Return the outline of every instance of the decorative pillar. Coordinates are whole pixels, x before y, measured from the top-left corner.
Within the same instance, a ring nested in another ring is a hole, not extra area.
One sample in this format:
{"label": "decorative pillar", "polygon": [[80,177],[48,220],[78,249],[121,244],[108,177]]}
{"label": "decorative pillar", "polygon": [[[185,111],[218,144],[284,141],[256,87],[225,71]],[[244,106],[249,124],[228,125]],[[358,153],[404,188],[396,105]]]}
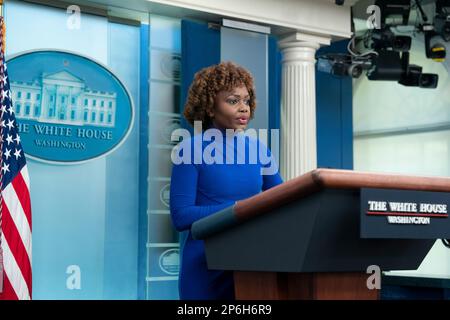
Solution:
{"label": "decorative pillar", "polygon": [[330,39],[312,36],[306,36],[297,33],[280,41],[279,46],[283,55],[282,68],[281,126],[280,147],[280,173],[285,181],[289,180],[317,168],[316,116],[315,65],[315,54],[321,43],[329,44]]}

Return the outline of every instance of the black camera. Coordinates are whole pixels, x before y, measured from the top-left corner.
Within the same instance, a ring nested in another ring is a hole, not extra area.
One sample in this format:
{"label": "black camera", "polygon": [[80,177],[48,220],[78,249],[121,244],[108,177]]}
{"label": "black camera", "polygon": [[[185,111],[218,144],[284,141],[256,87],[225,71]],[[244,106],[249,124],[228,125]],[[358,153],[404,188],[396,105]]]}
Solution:
{"label": "black camera", "polygon": [[409,52],[402,53],[402,67],[404,72],[398,82],[399,83],[405,86],[417,87],[429,89],[437,88],[439,78],[437,74],[422,73],[422,66],[413,65],[409,64],[409,56],[410,56]]}
{"label": "black camera", "polygon": [[422,24],[422,30],[424,34],[426,57],[431,59],[437,62],[441,62],[445,61],[446,57],[446,48],[444,44],[440,43],[440,38],[446,42],[450,42],[450,0],[437,0],[436,3],[434,22],[433,24],[429,23]]}
{"label": "black camera", "polygon": [[411,0],[376,0],[374,4],[380,8],[381,16],[381,27],[383,28],[387,25],[397,25],[395,24],[407,25],[408,24],[411,7]]}
{"label": "black camera", "polygon": [[437,34],[441,35],[442,39],[446,41],[450,41],[450,15],[448,16],[436,16],[434,26]]}
{"label": "black camera", "polygon": [[434,21],[434,28],[436,33],[442,36],[445,41],[450,41],[450,0],[436,0],[436,15]]}
{"label": "black camera", "polygon": [[348,54],[330,54],[326,55],[320,56],[318,58],[317,65],[318,71],[328,73],[337,76],[349,76],[353,78],[358,78],[362,75],[363,70],[368,68],[368,60],[366,59],[362,60],[354,59]]}
{"label": "black camera", "polygon": [[395,81],[405,86],[410,86],[424,88],[436,88],[438,84],[438,75],[434,74],[422,73],[422,67],[415,65],[409,65],[409,52],[383,51],[374,59],[373,67],[368,71],[367,76],[369,80]]}
{"label": "black camera", "polygon": [[426,57],[433,60],[433,61],[440,62],[444,62],[446,58],[446,49],[445,45],[439,42],[434,41],[436,42],[432,45],[432,39],[436,40],[438,36],[437,35],[434,31],[426,31],[424,32],[425,44],[425,49]]}
{"label": "black camera", "polygon": [[399,52],[393,51],[381,51],[375,59],[374,57],[374,62],[372,68],[367,72],[367,76],[369,80],[394,81],[398,81],[401,77],[403,73],[402,61]]}
{"label": "black camera", "polygon": [[398,82],[404,86],[408,86],[424,88],[436,88],[438,84],[438,75],[434,74],[422,73],[422,67],[415,65],[409,65],[406,71]]}
{"label": "black camera", "polygon": [[405,52],[410,50],[411,46],[411,37],[407,36],[398,36],[393,33],[390,29],[386,28],[379,30],[374,30],[372,34],[372,48],[376,50],[384,50],[391,49],[395,51],[401,52]]}

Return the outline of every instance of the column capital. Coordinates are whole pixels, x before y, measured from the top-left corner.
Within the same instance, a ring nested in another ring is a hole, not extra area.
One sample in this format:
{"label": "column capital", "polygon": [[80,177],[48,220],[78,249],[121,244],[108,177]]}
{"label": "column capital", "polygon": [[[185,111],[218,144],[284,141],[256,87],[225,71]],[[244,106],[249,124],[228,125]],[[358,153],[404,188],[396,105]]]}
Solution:
{"label": "column capital", "polygon": [[302,63],[306,62],[315,63],[315,52],[319,49],[321,44],[328,45],[330,44],[330,38],[326,38],[321,36],[313,35],[298,32],[291,34],[287,35],[278,42],[279,47],[282,52],[283,56],[282,63]]}
{"label": "column capital", "polygon": [[282,54],[282,64],[285,65],[290,64],[305,63],[310,63],[315,64],[316,61],[315,56],[317,50],[320,46],[318,44],[306,42],[298,41],[293,42],[289,42],[283,43],[280,47]]}
{"label": "column capital", "polygon": [[280,48],[296,46],[301,47],[311,47],[317,49],[322,45],[327,45],[327,46],[331,44],[331,36],[315,35],[302,32],[296,32],[294,33],[288,34],[282,37],[278,43],[279,43]]}

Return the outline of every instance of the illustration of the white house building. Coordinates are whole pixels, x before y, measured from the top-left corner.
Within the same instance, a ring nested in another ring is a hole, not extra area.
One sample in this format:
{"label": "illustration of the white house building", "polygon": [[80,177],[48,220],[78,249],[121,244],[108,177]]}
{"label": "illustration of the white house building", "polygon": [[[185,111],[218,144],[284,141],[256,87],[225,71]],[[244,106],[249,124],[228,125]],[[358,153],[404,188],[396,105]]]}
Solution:
{"label": "illustration of the white house building", "polygon": [[87,88],[84,81],[67,71],[59,71],[59,72],[48,74],[43,73],[39,80],[29,83],[15,81],[10,83],[15,113],[18,118],[35,120],[40,122],[61,123],[73,125],[89,125],[110,127],[114,127],[115,122],[116,104],[116,93],[97,91]]}

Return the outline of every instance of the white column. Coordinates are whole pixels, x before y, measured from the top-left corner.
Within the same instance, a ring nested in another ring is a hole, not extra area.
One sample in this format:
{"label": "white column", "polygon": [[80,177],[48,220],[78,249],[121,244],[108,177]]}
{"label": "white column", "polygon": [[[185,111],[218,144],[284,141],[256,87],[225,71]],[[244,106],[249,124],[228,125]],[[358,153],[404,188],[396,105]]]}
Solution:
{"label": "white column", "polygon": [[286,181],[317,168],[316,118],[315,65],[315,54],[321,43],[329,44],[329,39],[318,37],[318,41],[311,41],[311,37],[307,37],[308,41],[298,40],[304,37],[298,33],[278,42],[283,55],[282,64],[282,93],[281,102],[280,171],[281,176]]}

